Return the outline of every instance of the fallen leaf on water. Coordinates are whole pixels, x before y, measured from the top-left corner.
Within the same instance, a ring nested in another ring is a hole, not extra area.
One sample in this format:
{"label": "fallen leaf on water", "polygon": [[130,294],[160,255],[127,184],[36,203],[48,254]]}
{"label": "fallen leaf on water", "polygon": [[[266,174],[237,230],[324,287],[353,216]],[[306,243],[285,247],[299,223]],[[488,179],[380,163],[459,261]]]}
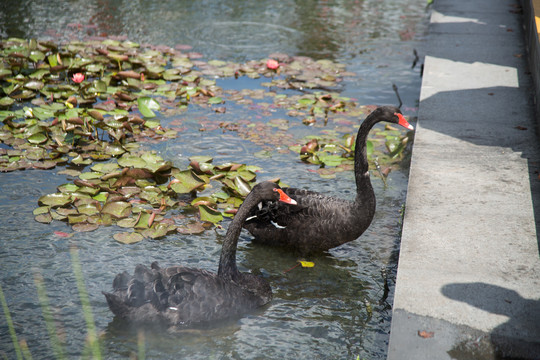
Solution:
{"label": "fallen leaf on water", "polygon": [[315,266],[315,263],[313,262],[302,260],[299,261],[299,262],[303,268],[304,267],[310,268]]}
{"label": "fallen leaf on water", "polygon": [[59,237],[63,237],[66,238],[70,237],[74,235],[73,233],[68,233],[60,231],[55,231],[54,234]]}

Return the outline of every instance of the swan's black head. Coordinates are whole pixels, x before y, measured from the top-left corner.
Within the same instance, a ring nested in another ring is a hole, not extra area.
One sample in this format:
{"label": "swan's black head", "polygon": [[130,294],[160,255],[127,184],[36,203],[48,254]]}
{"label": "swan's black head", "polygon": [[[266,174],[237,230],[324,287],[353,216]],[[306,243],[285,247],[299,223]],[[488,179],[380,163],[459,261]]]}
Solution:
{"label": "swan's black head", "polygon": [[394,106],[381,106],[374,110],[369,116],[370,117],[374,118],[376,122],[383,121],[394,123],[402,126],[410,130],[414,129],[403,116],[401,110]]}
{"label": "swan's black head", "polygon": [[288,204],[295,205],[297,204],[295,200],[289,197],[278,185],[274,183],[269,181],[265,181],[254,186],[251,192],[259,197],[259,200],[276,201],[280,201]]}

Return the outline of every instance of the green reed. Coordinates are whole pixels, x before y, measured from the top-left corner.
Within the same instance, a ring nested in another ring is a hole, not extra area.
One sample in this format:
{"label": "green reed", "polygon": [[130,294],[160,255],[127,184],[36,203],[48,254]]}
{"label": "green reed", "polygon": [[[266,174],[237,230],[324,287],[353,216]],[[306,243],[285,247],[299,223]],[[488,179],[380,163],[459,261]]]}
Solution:
{"label": "green reed", "polygon": [[0,286],[0,302],[2,303],[2,307],[5,315],[8,326],[9,331],[16,354],[18,360],[22,360],[23,358],[22,352],[18,342],[16,333],[13,324],[10,313],[1,285]]}
{"label": "green reed", "polygon": [[52,314],[51,309],[45,287],[43,277],[37,271],[34,275],[34,282],[36,286],[37,290],[38,297],[42,310],[43,317],[45,322],[53,350],[57,359],[60,360],[66,359],[66,357],[63,345],[59,337]]}
{"label": "green reed", "polygon": [[73,270],[75,277],[84,316],[86,322],[88,337],[88,342],[94,359],[102,359],[99,340],[98,338],[94,320],[90,303],[83,276],[77,248],[74,246],[70,246],[70,251],[72,262]]}

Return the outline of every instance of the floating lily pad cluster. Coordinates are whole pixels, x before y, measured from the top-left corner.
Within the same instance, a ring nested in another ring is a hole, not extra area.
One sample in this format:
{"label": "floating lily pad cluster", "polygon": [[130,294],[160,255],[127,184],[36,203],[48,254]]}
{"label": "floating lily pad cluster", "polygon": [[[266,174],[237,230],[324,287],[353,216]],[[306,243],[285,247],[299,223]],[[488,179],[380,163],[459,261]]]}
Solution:
{"label": "floating lily pad cluster", "polygon": [[[176,131],[163,129],[155,118],[155,110],[169,115],[186,108],[189,103],[207,106],[224,104],[225,98],[247,104],[246,95],[257,98],[262,92],[235,92],[226,94],[216,84],[215,77],[247,76],[253,78],[264,76],[273,80],[262,85],[283,89],[322,89],[334,87],[346,76],[345,66],[326,60],[315,61],[306,57],[292,57],[282,54],[272,54],[279,62],[278,68],[270,69],[263,60],[239,64],[214,60],[206,62],[200,60],[201,55],[164,47],[143,47],[133,42],[112,40],[69,43],[63,47],[51,42],[10,38],[0,42],[0,77],[2,93],[0,99],[0,119],[5,124],[0,132],[0,140],[13,149],[0,149],[0,171],[10,171],[29,168],[49,168],[81,159],[72,152],[85,153],[86,158],[106,159],[128,151],[120,145],[146,138],[165,140],[176,136]],[[310,116],[345,109],[346,103],[336,94],[313,95],[307,93],[302,96],[275,95],[274,106],[290,109],[295,116],[299,110],[306,110]],[[73,74],[81,74],[85,80],[81,84],[70,80]],[[216,111],[226,111],[218,107]]]}
{"label": "floating lily pad cluster", "polygon": [[[143,237],[158,238],[172,232],[197,233],[204,231],[208,224],[218,224],[224,217],[233,215],[255,183],[257,167],[240,164],[213,165],[211,157],[192,157],[189,169],[180,170],[153,153],[145,152],[141,154],[125,153],[115,161],[104,163],[98,163],[90,167],[90,171],[79,173],[74,181],[58,187],[58,192],[42,196],[39,200],[39,207],[33,212],[38,222],[48,223],[54,220],[67,221],[75,231],[93,231],[101,225],[115,225],[133,230],[127,234],[121,233],[116,236],[117,240],[124,242],[132,242]],[[200,221],[187,218],[183,213],[198,212]],[[204,196],[196,197],[198,192],[204,192]]]}
{"label": "floating lily pad cluster", "polygon": [[[241,64],[216,60],[202,61],[202,54],[184,51],[184,47],[144,46],[128,41],[115,40],[76,42],[60,45],[51,42],[10,38],[0,41],[0,141],[0,172],[28,169],[48,169],[60,165],[70,167],[60,172],[75,178],[73,182],[60,186],[57,193],[39,198],[40,207],[35,211],[36,220],[47,223],[56,220],[68,221],[76,231],[90,231],[101,225],[115,224],[132,230],[115,236],[121,242],[134,242],[146,237],[157,238],[174,231],[193,233],[204,231],[206,224],[215,224],[234,213],[255,182],[257,167],[235,164],[213,165],[210,157],[193,157],[189,169],[180,170],[158,156],[140,149],[140,142],[166,141],[178,137],[179,128],[165,128],[159,120],[185,112],[190,105],[210,109],[210,113],[225,113],[229,102],[243,106],[258,119],[265,117],[269,120],[238,119],[233,122],[210,119],[200,122],[201,130],[223,129],[237,132],[241,138],[257,143],[262,149],[256,156],[269,156],[273,151],[298,153],[304,161],[322,166],[318,171],[321,176],[332,177],[335,171],[352,170],[351,135],[369,108],[339,94],[339,87],[344,77],[355,75],[346,71],[344,65],[325,60],[316,61],[306,57],[271,54],[270,58]],[[377,146],[370,146],[370,152],[390,163],[400,156],[408,138],[397,131],[387,129],[372,141],[386,144],[390,154],[376,153]],[[216,83],[216,78],[237,77],[263,78],[262,89],[224,90]],[[321,129],[323,136],[297,141],[290,132],[291,127],[306,125]],[[285,118],[271,116],[277,110],[281,110]],[[329,123],[333,130],[325,130]]]}
{"label": "floating lily pad cluster", "polygon": [[[304,145],[291,146],[291,150],[299,153],[302,160],[308,163],[321,166],[316,172],[322,177],[327,178],[334,178],[337,172],[354,170],[355,135],[351,134],[347,134],[339,137],[337,132],[330,132],[325,136],[309,136]],[[404,151],[411,140],[411,133],[404,136],[400,130],[390,125],[386,125],[384,129],[375,128],[371,137],[367,142],[367,150],[368,160],[377,165],[384,164],[385,168],[381,174],[383,176],[387,175],[392,168],[399,165],[404,156]]]}

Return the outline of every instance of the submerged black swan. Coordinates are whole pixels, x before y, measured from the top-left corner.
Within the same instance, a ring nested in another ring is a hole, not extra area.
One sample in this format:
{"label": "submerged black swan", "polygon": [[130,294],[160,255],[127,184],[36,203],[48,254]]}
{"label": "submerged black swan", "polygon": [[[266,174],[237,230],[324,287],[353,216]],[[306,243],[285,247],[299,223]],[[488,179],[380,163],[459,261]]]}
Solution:
{"label": "submerged black swan", "polygon": [[119,317],[138,322],[161,323],[167,325],[187,325],[218,320],[237,316],[250,310],[267,304],[272,299],[272,291],[267,281],[260,277],[252,274],[239,272],[236,265],[236,248],[242,226],[251,209],[262,201],[279,201],[294,205],[295,201],[291,199],[275,184],[270,182],[263,182],[255,186],[246,198],[228,228],[222,247],[218,273],[217,274],[204,270],[179,266],[161,269],[156,262],[152,263],[150,269],[143,265],[137,265],[133,277],[126,272],[117,275],[113,282],[113,292],[104,294],[112,312]]}
{"label": "submerged black swan", "polygon": [[254,242],[273,246],[286,247],[302,254],[321,252],[356,239],[368,228],[374,216],[376,205],[375,195],[370,181],[369,168],[366,151],[366,142],[369,131],[377,123],[383,121],[398,124],[408,129],[414,129],[403,116],[397,107],[389,106],[384,106],[376,109],[368,115],[358,130],[355,148],[355,160],[356,198],[352,201],[326,196],[322,194],[302,189],[290,188],[284,189],[285,193],[297,201],[298,205],[294,207],[273,201],[265,201],[262,207],[254,208],[244,226],[254,237]]}

